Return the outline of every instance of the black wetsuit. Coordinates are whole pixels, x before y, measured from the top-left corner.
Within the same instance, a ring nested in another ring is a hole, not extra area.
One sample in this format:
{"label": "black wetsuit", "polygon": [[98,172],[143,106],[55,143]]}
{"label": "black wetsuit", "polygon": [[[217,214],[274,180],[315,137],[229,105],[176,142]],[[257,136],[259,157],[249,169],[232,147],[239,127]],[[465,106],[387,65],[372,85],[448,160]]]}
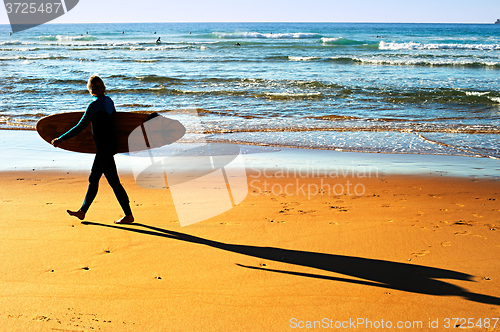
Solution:
{"label": "black wetsuit", "polygon": [[107,96],[101,97],[94,97],[94,101],[89,104],[85,113],[77,125],[58,138],[62,141],[69,139],[77,135],[83,131],[90,122],[92,126],[92,134],[96,147],[96,154],[89,178],[89,184],[83,205],[80,210],[86,213],[93,201],[98,191],[99,181],[103,173],[112,188],[126,216],[131,214],[128,195],[121,184],[118,175],[114,159],[114,154],[116,154],[116,141],[113,128],[113,119],[116,112],[113,101]]}

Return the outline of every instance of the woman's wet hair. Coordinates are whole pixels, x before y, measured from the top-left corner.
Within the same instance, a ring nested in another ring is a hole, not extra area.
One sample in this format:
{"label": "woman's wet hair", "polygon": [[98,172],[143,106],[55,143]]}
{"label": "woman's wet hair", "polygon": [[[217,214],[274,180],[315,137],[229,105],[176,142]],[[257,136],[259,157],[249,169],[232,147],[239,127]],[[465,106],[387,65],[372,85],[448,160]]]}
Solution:
{"label": "woman's wet hair", "polygon": [[87,85],[87,87],[90,93],[95,96],[100,97],[104,96],[106,91],[106,88],[104,83],[102,79],[97,75],[92,75],[89,79]]}

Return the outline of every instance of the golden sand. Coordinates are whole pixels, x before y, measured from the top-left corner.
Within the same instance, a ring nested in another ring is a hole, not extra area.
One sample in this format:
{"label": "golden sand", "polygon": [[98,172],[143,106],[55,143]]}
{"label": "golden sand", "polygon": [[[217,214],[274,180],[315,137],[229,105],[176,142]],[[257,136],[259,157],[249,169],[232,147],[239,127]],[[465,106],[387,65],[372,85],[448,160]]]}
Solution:
{"label": "golden sand", "polygon": [[[137,187],[131,175],[122,175],[122,181],[130,197],[136,221],[135,225],[114,225],[112,221],[122,216],[119,205],[105,180],[101,180],[101,188],[83,223],[67,215],[66,210],[80,207],[87,185],[87,173],[1,172],[0,203],[0,326],[2,331],[266,331],[325,330],[381,330],[381,326],[411,325],[413,331],[444,330],[463,323],[475,325],[472,331],[500,330],[500,321],[493,327],[500,314],[500,184],[490,179],[476,180],[467,178],[392,176],[335,179],[301,178],[298,186],[295,178],[249,177],[250,193],[240,205],[214,218],[181,228],[168,190],[148,190]],[[346,189],[349,180],[352,188],[358,183],[358,194],[337,194],[314,186],[342,184]]]}

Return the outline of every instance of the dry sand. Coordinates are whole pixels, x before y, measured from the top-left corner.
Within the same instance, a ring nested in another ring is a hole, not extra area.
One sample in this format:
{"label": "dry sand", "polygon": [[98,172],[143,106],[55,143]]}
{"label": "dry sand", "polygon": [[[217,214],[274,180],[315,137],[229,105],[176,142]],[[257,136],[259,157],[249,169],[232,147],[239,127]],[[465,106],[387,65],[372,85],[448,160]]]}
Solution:
{"label": "dry sand", "polygon": [[[500,330],[500,282],[500,186],[498,180],[443,177],[380,176],[370,178],[322,179],[329,184],[362,184],[365,190],[363,195],[324,193],[306,190],[309,184],[321,185],[321,178],[249,178],[250,192],[242,204],[219,216],[187,227],[180,227],[168,190],[148,190],[137,187],[131,175],[122,175],[122,181],[129,194],[137,223],[133,225],[115,225],[111,222],[121,216],[121,210],[110,188],[103,178],[99,193],[84,222],[68,216],[65,210],[79,208],[86,189],[87,174],[77,172],[0,172],[0,254],[0,331],[278,331],[311,330],[317,320],[325,330],[380,330],[390,323],[396,332],[398,324],[414,325],[414,330],[449,330],[459,323],[474,324],[473,331]],[[288,194],[277,194],[289,183]],[[429,321],[438,325],[438,329],[429,329]]]}

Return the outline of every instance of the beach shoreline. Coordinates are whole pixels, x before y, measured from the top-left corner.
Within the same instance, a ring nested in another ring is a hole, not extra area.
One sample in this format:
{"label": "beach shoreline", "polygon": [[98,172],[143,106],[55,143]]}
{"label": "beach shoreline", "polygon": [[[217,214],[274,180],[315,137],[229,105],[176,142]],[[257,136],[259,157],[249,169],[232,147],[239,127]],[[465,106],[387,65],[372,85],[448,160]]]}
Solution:
{"label": "beach shoreline", "polygon": [[[240,152],[243,156],[245,166],[255,171],[259,170],[294,169],[300,170],[330,172],[361,172],[369,170],[383,174],[427,175],[461,177],[497,178],[500,167],[497,159],[459,156],[424,154],[401,154],[357,152],[294,148],[254,145],[237,144],[240,148]],[[86,172],[90,170],[94,156],[90,154],[76,153],[55,148],[40,138],[36,131],[26,130],[0,130],[0,153],[4,158],[0,168],[0,172],[30,170],[77,171]],[[127,154],[119,154],[115,157],[119,173],[133,173],[133,164]]]}

